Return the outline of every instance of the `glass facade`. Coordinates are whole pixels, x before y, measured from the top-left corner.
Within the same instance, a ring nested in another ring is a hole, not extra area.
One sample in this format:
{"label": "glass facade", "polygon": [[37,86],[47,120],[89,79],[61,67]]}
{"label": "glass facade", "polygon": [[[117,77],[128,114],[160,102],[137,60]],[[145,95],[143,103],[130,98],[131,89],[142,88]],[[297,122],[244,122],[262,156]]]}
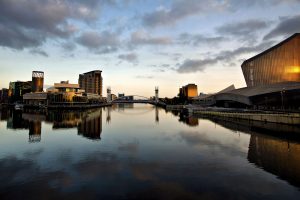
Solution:
{"label": "glass facade", "polygon": [[296,33],[287,39],[271,48],[256,56],[245,61],[242,65],[242,69],[245,79],[247,86],[250,87],[269,84],[281,82],[291,81],[296,82],[300,82],[300,34]]}

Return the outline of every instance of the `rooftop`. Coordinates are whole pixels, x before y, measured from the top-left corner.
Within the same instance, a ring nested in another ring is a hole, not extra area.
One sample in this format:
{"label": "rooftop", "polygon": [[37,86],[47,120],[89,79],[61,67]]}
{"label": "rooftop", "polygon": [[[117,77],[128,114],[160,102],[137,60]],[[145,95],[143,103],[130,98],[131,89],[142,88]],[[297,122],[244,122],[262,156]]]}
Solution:
{"label": "rooftop", "polygon": [[257,58],[262,56],[262,55],[266,54],[279,47],[293,39],[297,37],[300,37],[300,33],[296,33],[294,34],[281,42],[262,52],[261,53],[254,56],[244,61],[242,65],[247,62],[249,62]]}

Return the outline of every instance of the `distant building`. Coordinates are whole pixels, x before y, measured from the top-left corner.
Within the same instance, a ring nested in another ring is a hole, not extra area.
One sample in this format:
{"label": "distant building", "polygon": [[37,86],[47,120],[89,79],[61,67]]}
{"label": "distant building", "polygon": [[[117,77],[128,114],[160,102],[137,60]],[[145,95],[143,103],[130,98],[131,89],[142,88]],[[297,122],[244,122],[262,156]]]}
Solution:
{"label": "distant building", "polygon": [[119,93],[118,96],[118,98],[124,97],[126,95],[123,93]]}
{"label": "distant building", "polygon": [[5,88],[4,87],[1,91],[0,89],[0,103],[8,103],[8,96],[9,90]]}
{"label": "distant building", "polygon": [[84,90],[85,90],[86,93],[98,94],[99,95],[102,97],[103,85],[103,80],[101,75],[102,71],[98,70],[94,70],[94,71],[87,72],[79,75],[79,81],[78,79],[79,87]]}
{"label": "distant building", "polygon": [[111,99],[112,101],[118,98],[115,94],[111,94]]}
{"label": "distant building", "polygon": [[26,81],[28,82],[21,81],[17,81],[15,82],[10,82],[9,87],[8,95],[9,97],[9,101],[11,102],[22,101],[23,99],[23,95],[27,93],[30,93],[32,88],[32,81]]}
{"label": "distant building", "polygon": [[49,92],[48,98],[50,102],[50,103],[54,103],[81,102],[86,102],[88,98],[84,97],[83,96],[83,92],[84,91],[80,90],[79,84],[72,84],[68,82],[70,81],[62,81],[59,83],[54,83],[54,86],[47,89],[48,94]]}
{"label": "distant building", "polygon": [[31,92],[43,92],[44,78],[44,72],[40,71],[33,71],[32,74],[32,85]]}
{"label": "distant building", "polygon": [[265,51],[243,62],[242,66],[242,70],[244,75],[247,86],[250,87],[266,85],[275,83],[286,82],[300,82],[300,33],[297,33],[276,45]]}
{"label": "distant building", "polygon": [[179,96],[184,99],[190,99],[194,97],[197,97],[198,95],[197,85],[193,84],[189,84],[185,86],[183,86],[183,87],[179,89]]}
{"label": "distant building", "polygon": [[70,84],[69,81],[62,81],[59,83],[54,83],[54,88],[52,88],[53,90],[51,91],[58,92],[78,92],[80,89],[79,84]]}

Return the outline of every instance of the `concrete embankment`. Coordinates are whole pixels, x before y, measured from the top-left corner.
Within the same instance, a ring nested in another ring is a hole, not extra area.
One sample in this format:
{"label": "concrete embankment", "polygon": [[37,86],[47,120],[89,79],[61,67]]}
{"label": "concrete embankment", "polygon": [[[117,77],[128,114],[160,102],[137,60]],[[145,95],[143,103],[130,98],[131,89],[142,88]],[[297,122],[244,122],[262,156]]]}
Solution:
{"label": "concrete embankment", "polygon": [[227,112],[213,111],[197,110],[193,110],[193,114],[199,114],[207,116],[215,116],[221,118],[225,118],[240,119],[252,121],[260,121],[274,123],[288,124],[292,125],[296,125],[300,126],[300,114],[298,113],[256,113],[250,112],[252,113],[242,112]]}
{"label": "concrete embankment", "polygon": [[75,109],[73,110],[80,109],[86,109],[95,108],[111,106],[111,103],[104,103],[102,104],[64,104],[48,105],[43,107],[37,106],[28,105],[24,105],[24,108],[29,109],[41,109],[39,108],[48,109]]}

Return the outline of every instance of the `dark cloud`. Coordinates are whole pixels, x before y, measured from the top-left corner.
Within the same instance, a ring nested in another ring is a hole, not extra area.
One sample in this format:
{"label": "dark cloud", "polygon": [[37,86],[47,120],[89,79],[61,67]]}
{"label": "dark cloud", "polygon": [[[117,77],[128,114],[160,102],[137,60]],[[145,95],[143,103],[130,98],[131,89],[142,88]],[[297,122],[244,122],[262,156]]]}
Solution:
{"label": "dark cloud", "polygon": [[221,36],[212,37],[208,37],[200,34],[195,34],[183,33],[179,35],[178,40],[179,44],[192,45],[196,46],[200,44],[207,44],[214,45],[214,46],[223,41],[225,41],[225,38]]}
{"label": "dark cloud", "polygon": [[223,8],[224,9],[231,11],[236,11],[242,8],[247,8],[256,6],[268,8],[279,5],[280,4],[292,4],[299,3],[300,1],[300,0],[250,0],[252,1],[246,0],[226,0],[228,1],[224,1]]}
{"label": "dark cloud", "polygon": [[64,42],[66,43],[62,43],[61,45],[64,50],[69,51],[73,51],[76,47],[76,45],[72,42]]}
{"label": "dark cloud", "polygon": [[138,60],[138,56],[134,53],[130,53],[126,54],[120,54],[118,57],[119,59],[127,61],[132,63],[136,63]]}
{"label": "dark cloud", "polygon": [[104,31],[100,33],[92,31],[88,32],[84,32],[81,36],[78,37],[76,41],[83,46],[95,52],[100,54],[104,53],[108,53],[112,52],[117,51],[120,45],[120,41],[117,34],[108,31]]}
{"label": "dark cloud", "polygon": [[171,25],[185,18],[193,15],[202,14],[202,13],[207,11],[213,7],[213,3],[210,1],[188,0],[175,0],[177,1],[173,1],[173,3],[170,8],[162,8],[149,13],[146,13],[142,18],[143,24],[146,26],[153,27],[167,25]]}
{"label": "dark cloud", "polygon": [[89,22],[96,19],[99,15],[100,7],[114,2],[110,0],[89,0],[85,1],[81,0],[76,0],[72,1],[66,0],[21,0],[23,1],[15,0],[0,0],[0,45],[3,46],[19,50],[40,46],[49,38],[57,38],[64,39],[68,38],[78,30],[76,26],[70,23],[70,20],[77,20]]}
{"label": "dark cloud", "polygon": [[44,51],[40,49],[33,49],[29,51],[30,53],[40,55],[45,57],[49,57],[49,55]]}
{"label": "dark cloud", "polygon": [[216,1],[210,1],[188,0],[174,0],[171,6],[166,8],[166,7],[159,8],[152,12],[147,13],[142,16],[142,22],[145,26],[152,27],[171,25],[175,24],[179,21],[191,16],[196,15],[203,15],[208,13],[224,11],[235,11],[242,8],[246,8],[256,6],[263,6],[268,7],[284,3],[288,4],[295,3],[299,3],[299,0],[288,0],[284,1],[280,0],[251,0],[253,1],[245,0],[238,0]]}
{"label": "dark cloud", "polygon": [[262,51],[270,47],[274,42],[273,41],[269,41],[267,42],[263,42],[260,44],[255,46],[243,47],[238,48],[231,51],[222,51],[216,55],[214,56],[216,57],[201,59],[186,59],[183,63],[179,64],[177,71],[180,73],[191,73],[199,71],[201,72],[205,70],[209,65],[213,65],[217,63],[223,61],[222,65],[228,65],[232,66],[233,60],[237,58],[236,57],[241,55],[243,54],[257,52]]}
{"label": "dark cloud", "polygon": [[264,37],[265,40],[275,38],[273,37],[282,36],[286,36],[291,35],[295,33],[299,33],[300,31],[300,15],[295,15],[297,16],[287,17],[281,18],[280,21],[277,26],[273,29],[266,35]]}
{"label": "dark cloud", "polygon": [[225,35],[228,35],[236,37],[248,37],[259,31],[268,27],[270,23],[266,21],[258,19],[249,19],[249,20],[233,23],[225,24],[221,26],[216,29],[218,33]]}

